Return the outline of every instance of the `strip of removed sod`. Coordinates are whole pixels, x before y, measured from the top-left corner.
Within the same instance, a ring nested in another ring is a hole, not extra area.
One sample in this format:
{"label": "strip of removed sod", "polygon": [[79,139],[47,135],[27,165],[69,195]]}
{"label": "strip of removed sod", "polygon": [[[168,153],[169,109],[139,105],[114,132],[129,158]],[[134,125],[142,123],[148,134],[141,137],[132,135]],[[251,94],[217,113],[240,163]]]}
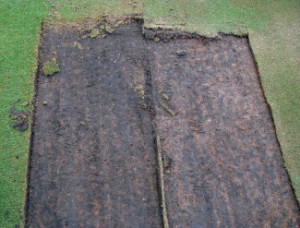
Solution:
{"label": "strip of removed sod", "polygon": [[[160,227],[161,221],[157,187],[155,150],[153,143],[151,114],[146,110],[147,98],[151,95],[146,88],[147,78],[144,74],[144,60],[146,55],[140,25],[136,22],[116,28],[113,34],[106,34],[106,38],[82,38],[81,31],[65,28],[57,31],[45,26],[41,42],[43,47],[40,51],[39,60],[42,65],[50,59],[55,51],[57,60],[61,62],[59,72],[47,78],[40,69],[37,77],[37,97],[30,163],[27,223],[27,227],[62,227],[66,226],[71,227],[115,227],[121,224],[125,227]],[[76,41],[81,44],[82,48],[72,47]]]}
{"label": "strip of removed sod", "polygon": [[300,101],[300,66],[299,62],[300,56],[300,45],[299,41],[300,25],[300,1],[297,0],[287,1],[282,0],[278,1],[271,0],[263,1],[223,0],[207,1],[190,1],[187,5],[185,1],[175,0],[176,1],[167,0],[162,3],[158,0],[145,2],[144,12],[145,24],[150,27],[180,28],[186,31],[199,33],[199,34],[210,37],[216,36],[218,32],[230,34],[249,34],[250,44],[255,56],[262,84],[267,101],[271,108],[276,128],[277,135],[282,151],[286,169],[287,169],[297,198],[299,203],[300,197],[300,130]]}
{"label": "strip of removed sod", "polygon": [[104,14],[112,14],[116,15],[127,14],[135,14],[142,11],[140,1],[135,4],[125,4],[124,1],[117,1],[110,2],[102,0],[85,1],[77,0],[71,2],[66,0],[56,0],[52,1],[42,0],[9,1],[5,0],[0,0],[0,110],[0,207],[0,227],[14,227],[17,225],[23,226],[24,222],[24,210],[26,194],[28,160],[30,140],[31,127],[25,132],[19,132],[11,127],[12,121],[9,117],[10,108],[13,106],[20,110],[28,109],[32,111],[32,107],[31,103],[34,92],[34,82],[37,65],[37,52],[39,43],[41,24],[43,20],[46,21],[57,19],[61,21],[72,21],[90,17],[94,19]]}
{"label": "strip of removed sod", "polygon": [[272,109],[279,141],[282,149],[286,167],[289,173],[298,201],[300,197],[300,142],[300,121],[298,117],[300,112],[300,74],[300,47],[298,42],[300,29],[300,2],[296,0],[289,1],[281,0],[254,1],[248,2],[240,0],[192,1],[172,0],[161,1],[157,0],[138,0],[134,2],[118,0],[111,1],[99,0],[82,1],[56,0],[51,1],[41,0],[12,1],[0,0],[0,126],[0,227],[13,227],[17,224],[22,224],[26,185],[26,177],[30,130],[24,133],[12,129],[9,114],[10,107],[14,105],[21,109],[28,108],[21,105],[31,101],[34,89],[33,81],[37,63],[36,59],[40,26],[41,21],[49,15],[48,19],[67,22],[90,18],[94,19],[104,14],[110,15],[137,14],[143,13],[148,27],[172,27],[209,36],[213,36],[218,32],[241,34],[249,33],[250,42],[256,58],[265,94]]}

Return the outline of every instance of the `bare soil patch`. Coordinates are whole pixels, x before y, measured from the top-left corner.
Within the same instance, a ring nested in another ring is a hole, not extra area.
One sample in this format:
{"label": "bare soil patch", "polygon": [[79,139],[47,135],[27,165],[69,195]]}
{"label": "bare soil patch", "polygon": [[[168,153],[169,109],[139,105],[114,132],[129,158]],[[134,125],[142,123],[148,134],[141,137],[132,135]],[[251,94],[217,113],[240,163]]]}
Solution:
{"label": "bare soil patch", "polygon": [[[153,144],[153,130],[149,113],[144,107],[145,100],[136,93],[135,89],[139,84],[142,89],[145,85],[144,74],[144,53],[143,38],[138,23],[120,27],[114,34],[104,39],[100,38],[91,39],[87,38],[82,38],[82,34],[71,29],[66,29],[62,31],[45,30],[42,39],[43,44],[40,53],[41,65],[55,56],[60,66],[60,72],[50,77],[43,76],[43,72],[39,72],[38,78],[36,107],[31,159],[28,213],[28,225],[35,227],[91,227],[114,226],[121,224],[126,227],[140,227],[146,224],[150,227],[158,227],[161,223],[156,177],[155,151]],[[81,49],[73,43],[80,43]]]}
{"label": "bare soil patch", "polygon": [[[155,119],[156,133],[161,138],[161,149],[165,159],[165,187],[166,205],[171,228],[180,226],[185,227],[261,227],[265,226],[276,227],[297,227],[299,223],[299,211],[283,162],[272,119],[261,88],[259,78],[247,38],[223,35],[218,39],[170,39],[170,33],[155,34],[159,38],[168,42],[158,42],[147,40],[150,68],[152,75],[154,101],[156,113]],[[176,115],[170,114],[166,107],[173,111]],[[167,101],[164,96],[168,97]]]}
{"label": "bare soil patch", "polygon": [[[35,117],[33,129],[29,176],[29,187],[27,209],[27,226],[38,227],[104,227],[108,226],[137,227],[158,227],[166,225],[161,216],[166,208],[168,222],[171,227],[213,227],[217,226],[260,227],[264,225],[296,227],[299,223],[299,210],[284,167],[271,116],[265,101],[247,38],[223,35],[216,39],[205,39],[193,34],[159,30],[155,31],[147,30],[143,35],[141,24],[133,22],[111,29],[108,33],[106,26],[96,25],[89,32],[97,30],[97,35],[89,36],[84,30],[65,27],[61,29],[45,28],[42,37],[42,46],[40,50],[40,65],[37,77],[37,91]],[[52,75],[44,76],[43,65],[54,57],[59,65],[59,71]],[[157,165],[157,150],[162,154],[163,166]],[[164,189],[161,193],[161,176],[164,183]],[[160,149],[154,140],[160,138]],[[167,203],[161,206],[163,197]]]}

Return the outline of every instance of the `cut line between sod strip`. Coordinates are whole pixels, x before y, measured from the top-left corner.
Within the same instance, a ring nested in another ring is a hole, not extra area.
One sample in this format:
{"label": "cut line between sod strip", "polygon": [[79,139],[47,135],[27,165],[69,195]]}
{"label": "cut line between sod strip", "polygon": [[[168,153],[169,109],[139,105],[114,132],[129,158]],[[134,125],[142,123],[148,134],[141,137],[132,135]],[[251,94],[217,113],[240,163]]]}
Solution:
{"label": "cut line between sod strip", "polygon": [[[157,186],[159,197],[160,203],[160,207],[162,219],[162,224],[164,228],[168,228],[169,226],[165,197],[164,182],[164,171],[165,173],[163,162],[163,157],[161,149],[160,140],[159,136],[156,133],[155,119],[156,113],[153,97],[153,85],[151,71],[149,65],[150,67],[148,52],[146,51],[144,54],[144,64],[145,86],[145,90],[144,88],[145,94],[145,106],[150,116],[152,124],[152,129],[155,140],[153,145],[155,149],[156,153],[157,178]],[[147,51],[145,39],[143,43],[145,49]]]}
{"label": "cut line between sod strip", "polygon": [[[160,30],[156,31],[146,30],[143,37],[140,23],[131,23],[117,27],[109,34],[101,33],[102,25],[96,23],[89,32],[84,26],[79,29],[65,27],[57,30],[45,27],[40,54],[41,67],[48,60],[54,58],[59,62],[59,72],[46,78],[40,69],[37,78],[37,96],[30,161],[27,221],[27,226],[95,226],[106,225],[113,226],[119,224],[131,226],[176,226],[216,226],[218,222],[226,226],[246,224],[262,225],[279,223],[283,225],[298,223],[297,207],[283,164],[272,121],[264,100],[257,74],[253,67],[253,59],[248,48],[248,39],[222,35],[222,39],[204,39],[192,34]],[[99,30],[99,36],[92,38],[85,35],[94,29]],[[284,197],[270,200],[273,195],[284,193]]]}
{"label": "cut line between sod strip", "polygon": [[167,212],[166,201],[165,193],[164,180],[164,175],[165,169],[164,171],[163,157],[161,149],[160,141],[160,137],[156,135],[156,147],[157,155],[158,173],[158,180],[159,184],[158,184],[160,195],[161,211],[162,209],[163,224],[164,228],[169,228],[168,216]]}

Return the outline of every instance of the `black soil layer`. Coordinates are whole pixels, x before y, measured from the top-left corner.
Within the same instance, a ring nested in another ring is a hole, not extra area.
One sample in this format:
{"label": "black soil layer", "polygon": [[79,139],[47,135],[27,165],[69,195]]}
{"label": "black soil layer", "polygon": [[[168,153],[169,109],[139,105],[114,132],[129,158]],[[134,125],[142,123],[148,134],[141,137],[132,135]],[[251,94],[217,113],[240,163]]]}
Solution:
{"label": "black soil layer", "polygon": [[[170,227],[297,227],[300,223],[299,211],[283,163],[272,120],[263,95],[247,39],[224,35],[219,39],[203,39],[194,35],[164,31],[155,32],[149,31],[143,36],[140,24],[134,22],[118,27],[113,33],[91,39],[77,29],[67,28],[60,29],[46,28],[42,36],[42,47],[40,51],[40,64],[37,80],[37,95],[29,174],[29,185],[26,227],[162,227],[163,223],[161,206],[165,207]],[[43,76],[43,64],[54,58],[59,62],[59,72],[51,76]],[[164,166],[157,172],[157,151],[162,151]],[[158,173],[164,175],[164,192],[159,191],[161,183]],[[160,137],[161,148],[157,148],[155,138]],[[166,205],[161,205],[162,194],[166,200]]]}

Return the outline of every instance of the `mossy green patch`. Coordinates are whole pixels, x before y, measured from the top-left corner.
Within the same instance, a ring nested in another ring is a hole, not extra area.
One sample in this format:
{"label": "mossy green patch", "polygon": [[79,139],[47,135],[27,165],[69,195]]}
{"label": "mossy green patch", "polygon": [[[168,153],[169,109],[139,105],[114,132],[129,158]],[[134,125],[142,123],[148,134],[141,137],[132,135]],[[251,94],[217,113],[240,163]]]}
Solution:
{"label": "mossy green patch", "polygon": [[50,60],[45,63],[43,67],[43,72],[45,76],[50,76],[54,74],[59,72],[59,65],[56,59],[57,58],[54,58]]}

